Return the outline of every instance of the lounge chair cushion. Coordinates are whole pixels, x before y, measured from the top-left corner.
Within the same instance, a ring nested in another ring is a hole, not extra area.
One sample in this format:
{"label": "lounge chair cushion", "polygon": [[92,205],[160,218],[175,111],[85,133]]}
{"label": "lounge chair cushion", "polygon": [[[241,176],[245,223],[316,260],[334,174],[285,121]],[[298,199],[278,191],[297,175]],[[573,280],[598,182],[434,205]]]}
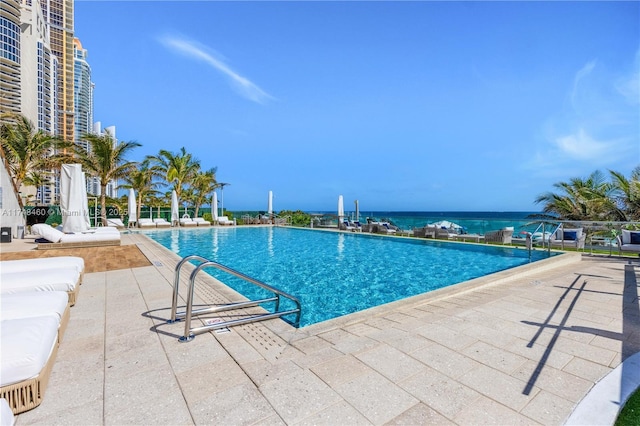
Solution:
{"label": "lounge chair cushion", "polygon": [[71,269],[41,269],[27,273],[23,272],[8,272],[0,271],[0,293],[4,294],[8,294],[39,291],[74,291],[79,282],[81,274],[77,270]]}
{"label": "lounge chair cushion", "polygon": [[58,342],[57,332],[58,333],[59,322],[53,315],[28,318],[1,320],[1,330],[0,375],[0,386],[6,386],[36,377],[44,367]]}
{"label": "lounge chair cushion", "polygon": [[0,426],[13,426],[15,423],[15,418],[10,406],[8,402],[5,398],[0,398]]}
{"label": "lounge chair cushion", "polygon": [[575,241],[577,238],[577,233],[574,231],[564,231],[563,234],[563,238],[564,240],[568,240]]}
{"label": "lounge chair cushion", "polygon": [[82,257],[70,256],[54,256],[56,257],[51,257],[28,259],[14,260],[0,261],[0,273],[21,272],[28,272],[41,269],[59,269],[72,268],[81,273],[84,271],[84,260]]}
{"label": "lounge chair cushion", "polygon": [[627,244],[640,244],[640,231],[636,231],[622,230],[622,243],[626,245]]}
{"label": "lounge chair cushion", "polygon": [[3,294],[0,298],[0,317],[2,320],[27,318],[51,315],[60,321],[65,313],[68,305],[68,293],[61,291],[44,291],[40,292],[19,293],[11,294]]}
{"label": "lounge chair cushion", "polygon": [[582,236],[583,228],[566,228],[564,229],[559,229],[556,233],[555,240],[575,241],[580,240]]}
{"label": "lounge chair cushion", "polygon": [[63,232],[56,229],[46,224],[36,224],[31,227],[33,233],[40,235],[43,238],[53,243],[57,243],[61,241],[62,237],[65,235]]}

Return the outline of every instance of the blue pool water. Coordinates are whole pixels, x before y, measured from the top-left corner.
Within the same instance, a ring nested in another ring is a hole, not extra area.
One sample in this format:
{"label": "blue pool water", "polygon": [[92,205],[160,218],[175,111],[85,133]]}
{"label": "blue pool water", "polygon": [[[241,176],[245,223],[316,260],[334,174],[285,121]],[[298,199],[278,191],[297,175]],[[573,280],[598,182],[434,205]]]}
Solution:
{"label": "blue pool water", "polygon": [[[301,327],[405,298],[539,260],[550,256],[546,251],[533,251],[530,258],[526,250],[483,245],[455,244],[431,240],[390,238],[364,234],[353,234],[286,228],[258,227],[212,228],[202,229],[181,229],[149,231],[143,233],[182,257],[196,254],[222,264],[296,296],[302,303]],[[248,298],[265,297],[265,291],[214,268],[206,271]]]}

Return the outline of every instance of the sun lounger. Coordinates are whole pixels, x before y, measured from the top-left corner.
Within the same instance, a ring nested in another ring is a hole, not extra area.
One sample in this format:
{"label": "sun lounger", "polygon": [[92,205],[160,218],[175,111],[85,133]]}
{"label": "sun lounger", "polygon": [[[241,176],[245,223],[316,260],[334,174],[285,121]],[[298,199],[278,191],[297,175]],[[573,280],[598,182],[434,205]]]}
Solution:
{"label": "sun lounger", "polygon": [[623,252],[640,253],[640,231],[622,230],[622,233],[616,239],[620,255]]}
{"label": "sun lounger", "polygon": [[189,227],[193,226],[197,226],[197,223],[190,218],[191,217],[186,214],[181,218],[180,217],[179,222],[180,226]]}
{"label": "sun lounger", "polygon": [[65,291],[68,295],[69,303],[72,307],[75,304],[80,285],[81,273],[74,269],[43,269],[33,270],[29,272],[8,272],[0,271],[0,294],[3,296],[7,294],[27,293],[41,291]]}
{"label": "sun lounger", "polygon": [[7,400],[3,398],[0,398],[0,426],[14,426],[15,422],[15,418]]}
{"label": "sun lounger", "polygon": [[206,220],[203,218],[194,218],[193,221],[196,222],[197,226],[211,226],[211,222]]}
{"label": "sun lounger", "polygon": [[80,233],[66,234],[46,224],[37,224],[32,226],[32,232],[39,235],[45,240],[49,241],[49,243],[39,242],[37,248],[40,249],[73,248],[84,247],[103,246],[120,245],[121,241],[120,233],[116,229],[108,227],[98,228],[88,231]]}
{"label": "sun lounger", "polygon": [[108,218],[107,221],[107,227],[113,227],[121,229],[123,229],[126,227],[125,226],[121,219],[117,218]]}
{"label": "sun lounger", "polygon": [[157,228],[170,227],[171,227],[171,223],[166,220],[167,219],[161,218],[156,218],[152,220],[155,224]]}
{"label": "sun lounger", "polygon": [[0,353],[0,398],[6,399],[13,413],[18,414],[36,407],[41,403],[58,349],[58,339],[59,320],[52,315],[36,317],[4,320],[0,321],[0,345],[2,349]]}
{"label": "sun lounger", "polygon": [[82,274],[84,273],[84,260],[82,257],[72,256],[57,256],[53,257],[47,257],[27,259],[0,261],[0,273],[21,272],[31,272],[32,270],[43,269],[58,269],[73,268]]}
{"label": "sun lounger", "polygon": [[59,323],[59,341],[61,341],[63,335],[70,316],[70,307],[67,293],[60,291],[42,291],[35,292],[8,294],[3,294],[0,298],[0,319],[3,320],[38,317],[41,316],[51,315],[58,319]]}
{"label": "sun lounger", "polygon": [[152,219],[148,218],[142,218],[138,220],[138,227],[143,228],[155,228],[156,226],[156,224]]}
{"label": "sun lounger", "polygon": [[229,220],[227,216],[220,216],[218,219],[218,224],[221,225],[233,225],[233,221]]}

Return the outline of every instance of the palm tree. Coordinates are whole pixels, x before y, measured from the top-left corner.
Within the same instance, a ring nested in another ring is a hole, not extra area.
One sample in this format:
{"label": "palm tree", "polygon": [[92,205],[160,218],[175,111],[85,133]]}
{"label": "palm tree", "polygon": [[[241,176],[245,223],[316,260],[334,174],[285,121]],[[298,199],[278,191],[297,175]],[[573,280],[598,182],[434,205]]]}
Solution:
{"label": "palm tree", "polygon": [[37,130],[29,119],[23,115],[5,116],[10,117],[12,121],[3,123],[0,127],[0,140],[9,166],[10,172],[16,187],[19,190],[30,172],[37,172],[44,171],[53,166],[51,156],[57,144],[67,146],[60,139],[41,130]]}
{"label": "palm tree", "polygon": [[186,183],[200,170],[200,162],[196,159],[182,147],[178,154],[165,150],[160,150],[157,156],[148,156],[145,161],[149,161],[154,171],[169,183],[176,192],[179,200]]}
{"label": "palm tree", "polygon": [[636,166],[631,174],[630,179],[628,179],[622,174],[618,172],[609,170],[612,180],[612,184],[615,189],[615,199],[623,217],[627,221],[633,221],[640,220],[640,166]]}
{"label": "palm tree", "polygon": [[159,183],[153,181],[155,174],[153,170],[149,166],[148,161],[143,161],[139,167],[123,178],[126,183],[119,187],[127,189],[132,188],[137,194],[137,206],[136,217],[140,218],[142,204],[144,199],[146,199],[148,195],[154,195],[158,192],[157,190]]}
{"label": "palm tree", "polygon": [[107,131],[103,135],[87,134],[83,138],[88,144],[89,150],[80,145],[74,145],[73,149],[75,156],[71,160],[81,164],[87,174],[96,177],[100,180],[101,195],[100,196],[102,225],[107,227],[106,194],[106,189],[107,185],[110,181],[124,178],[131,173],[136,170],[138,163],[125,160],[127,156],[134,148],[141,146],[139,143],[132,141],[124,141],[116,144],[112,135]]}
{"label": "palm tree", "polygon": [[555,183],[554,187],[561,189],[560,193],[547,192],[537,197],[535,203],[544,203],[543,212],[552,213],[560,219],[569,220],[605,220],[622,221],[627,220],[624,213],[625,208],[616,197],[621,191],[617,185],[606,181],[605,175],[599,171],[595,171],[587,179],[574,178],[567,182]]}
{"label": "palm tree", "polygon": [[193,196],[193,200],[195,208],[195,217],[198,217],[200,207],[205,203],[207,199],[216,188],[217,187],[216,176],[217,168],[214,167],[206,171],[197,173],[193,179],[191,185],[194,191]]}

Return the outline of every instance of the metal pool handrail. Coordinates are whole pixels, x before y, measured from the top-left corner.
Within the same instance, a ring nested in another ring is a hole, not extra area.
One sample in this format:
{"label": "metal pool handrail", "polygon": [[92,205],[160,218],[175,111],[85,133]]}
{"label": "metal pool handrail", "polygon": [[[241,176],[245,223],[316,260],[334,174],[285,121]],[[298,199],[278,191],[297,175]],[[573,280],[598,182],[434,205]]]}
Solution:
{"label": "metal pool handrail", "polygon": [[[183,258],[176,266],[174,280],[174,290],[170,323],[176,322],[181,318],[185,318],[185,333],[179,340],[184,343],[191,340],[197,335],[212,330],[276,318],[295,313],[296,317],[294,324],[295,328],[299,326],[301,311],[301,303],[296,297],[267,284],[218,263],[197,255],[190,255]],[[214,267],[260,287],[274,294],[274,296],[269,298],[239,302],[193,310],[193,299],[196,274],[206,267]],[[267,302],[275,302],[275,312],[262,314],[257,314],[240,319],[221,322],[205,326],[191,328],[191,321],[193,316],[201,315],[207,313],[219,312],[252,307]],[[180,271],[183,265],[190,260],[197,260],[201,262],[190,275],[186,311],[182,313],[177,312],[178,295]],[[281,296],[295,302],[296,308],[285,311],[279,311]]]}

